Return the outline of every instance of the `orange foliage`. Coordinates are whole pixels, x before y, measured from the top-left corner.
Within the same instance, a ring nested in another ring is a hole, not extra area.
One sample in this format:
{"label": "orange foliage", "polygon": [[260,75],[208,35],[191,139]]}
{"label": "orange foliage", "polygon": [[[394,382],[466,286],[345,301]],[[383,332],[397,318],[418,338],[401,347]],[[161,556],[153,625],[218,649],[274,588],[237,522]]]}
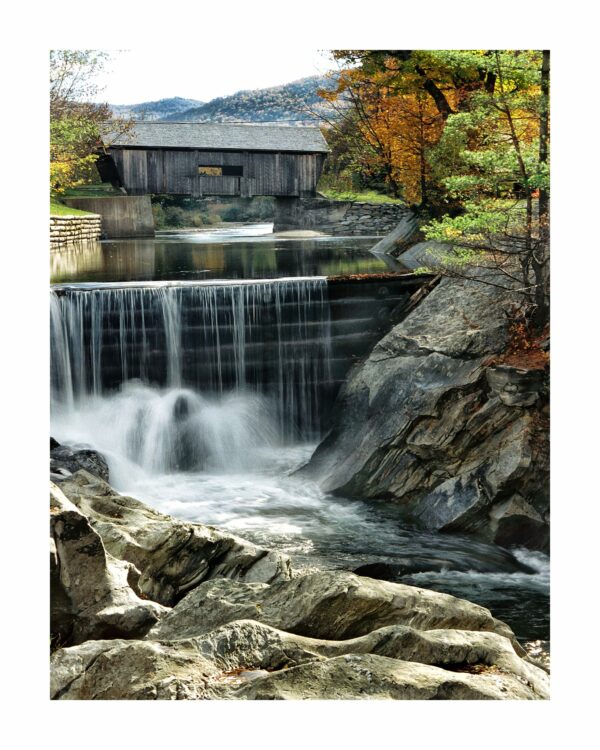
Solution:
{"label": "orange foliage", "polygon": [[[357,67],[342,72],[339,78],[337,90],[332,92],[320,92],[321,96],[333,101],[343,94],[349,99],[356,117],[356,124],[364,145],[361,155],[361,161],[365,171],[383,172],[390,191],[401,196],[409,203],[420,204],[424,198],[431,172],[426,159],[426,151],[437,143],[443,131],[444,121],[430,96],[421,90],[416,81],[412,85],[409,78],[405,77],[400,85],[395,70],[371,73],[367,76]],[[451,90],[445,93],[452,106],[458,93]]]}

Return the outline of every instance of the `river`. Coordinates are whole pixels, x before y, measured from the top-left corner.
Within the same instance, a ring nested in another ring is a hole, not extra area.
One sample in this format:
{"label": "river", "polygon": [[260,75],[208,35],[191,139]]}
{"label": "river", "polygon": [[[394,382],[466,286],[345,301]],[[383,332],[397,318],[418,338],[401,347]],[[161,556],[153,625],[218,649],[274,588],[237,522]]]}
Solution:
{"label": "river", "polygon": [[298,567],[360,569],[369,574],[445,592],[482,604],[511,626],[522,643],[549,640],[549,563],[547,555],[522,549],[507,550],[464,536],[426,532],[411,525],[394,504],[336,497],[323,492],[317,484],[295,478],[294,471],[309,459],[322,431],[318,415],[327,396],[319,387],[329,377],[328,313],[324,275],[392,271],[393,261],[369,253],[373,238],[279,238],[269,233],[269,224],[199,233],[159,235],[153,240],[103,242],[87,250],[58,253],[52,257],[52,398],[52,435],[61,442],[98,449],[107,457],[113,486],[177,517],[224,528],[257,543],[286,552]]}

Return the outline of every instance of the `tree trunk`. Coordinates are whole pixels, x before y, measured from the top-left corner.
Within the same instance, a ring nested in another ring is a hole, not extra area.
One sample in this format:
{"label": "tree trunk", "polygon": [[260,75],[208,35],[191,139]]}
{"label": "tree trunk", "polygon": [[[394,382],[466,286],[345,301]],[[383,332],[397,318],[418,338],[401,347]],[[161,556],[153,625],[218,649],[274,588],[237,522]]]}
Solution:
{"label": "tree trunk", "polygon": [[[539,159],[540,165],[546,165],[548,161],[549,119],[549,94],[550,72],[550,51],[544,49],[541,73],[541,96],[540,119],[540,130]],[[548,214],[549,208],[549,190],[546,188],[540,189],[539,202],[539,209],[540,219]]]}
{"label": "tree trunk", "polygon": [[[549,319],[550,264],[549,259],[550,249],[550,189],[544,187],[539,190],[539,228],[540,246],[534,260],[534,270],[536,278],[538,325],[543,327]],[[539,158],[540,166],[548,164],[549,126],[549,99],[550,77],[550,50],[543,50],[541,81],[540,135]]]}

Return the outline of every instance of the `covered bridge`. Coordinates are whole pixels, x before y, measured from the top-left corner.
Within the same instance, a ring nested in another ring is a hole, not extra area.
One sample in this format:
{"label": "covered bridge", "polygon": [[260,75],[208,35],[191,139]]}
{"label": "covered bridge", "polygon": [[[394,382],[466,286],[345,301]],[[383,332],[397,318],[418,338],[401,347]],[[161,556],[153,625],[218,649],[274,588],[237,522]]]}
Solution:
{"label": "covered bridge", "polygon": [[117,136],[108,134],[105,140],[105,153],[97,163],[102,179],[124,188],[131,195],[156,194],[205,195],[250,197],[254,196],[305,197],[314,196],[325,158],[329,149],[319,128],[286,126],[219,123],[171,123],[137,122],[129,133]]}

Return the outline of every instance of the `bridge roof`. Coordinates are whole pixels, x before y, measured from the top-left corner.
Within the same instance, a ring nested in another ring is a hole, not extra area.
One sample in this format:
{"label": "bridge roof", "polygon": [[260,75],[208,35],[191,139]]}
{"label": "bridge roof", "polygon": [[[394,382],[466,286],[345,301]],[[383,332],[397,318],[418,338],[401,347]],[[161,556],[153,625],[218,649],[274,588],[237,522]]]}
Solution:
{"label": "bridge roof", "polygon": [[130,132],[113,138],[112,134],[108,134],[105,142],[108,147],[189,149],[208,150],[279,151],[317,153],[330,151],[319,127],[313,127],[218,123],[176,123],[136,122]]}

